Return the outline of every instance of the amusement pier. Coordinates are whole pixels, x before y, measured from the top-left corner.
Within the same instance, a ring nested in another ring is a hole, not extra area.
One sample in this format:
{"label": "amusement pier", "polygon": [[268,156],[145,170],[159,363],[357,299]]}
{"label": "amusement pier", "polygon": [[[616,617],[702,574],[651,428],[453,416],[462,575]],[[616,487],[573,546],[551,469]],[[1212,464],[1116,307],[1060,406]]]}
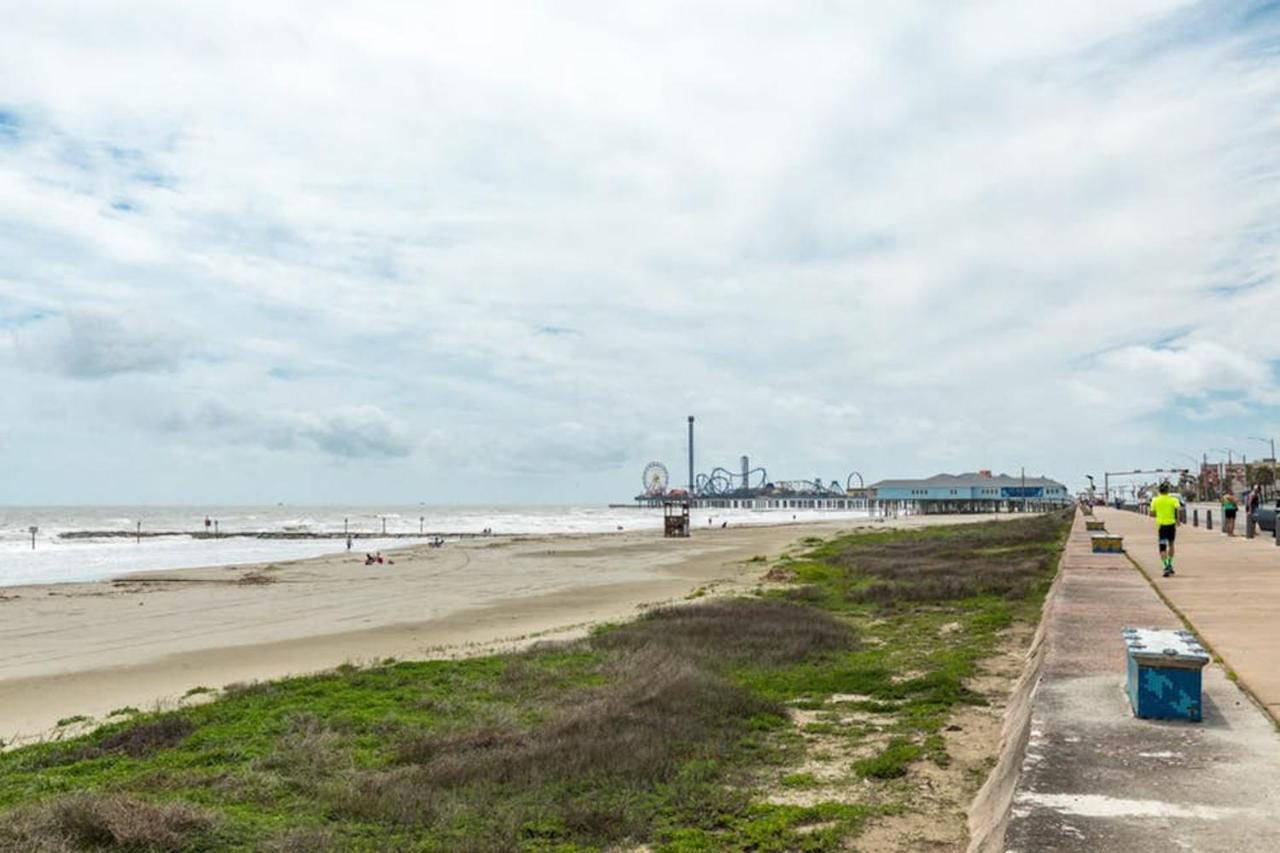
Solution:
{"label": "amusement pier", "polygon": [[1040,511],[1070,504],[1073,500],[1064,484],[1043,476],[996,474],[986,469],[955,475],[942,473],[923,479],[886,479],[867,485],[859,471],[851,471],[843,480],[822,478],[771,480],[765,467],[752,467],[750,457],[742,454],[736,470],[716,466],[706,473],[695,472],[695,417],[688,416],[688,478],[686,487],[672,486],[669,467],[658,461],[648,463],[642,472],[643,491],[634,497],[634,503],[614,506],[666,507],[675,504],[696,508],[766,510],[852,510],[922,514],[950,514]]}

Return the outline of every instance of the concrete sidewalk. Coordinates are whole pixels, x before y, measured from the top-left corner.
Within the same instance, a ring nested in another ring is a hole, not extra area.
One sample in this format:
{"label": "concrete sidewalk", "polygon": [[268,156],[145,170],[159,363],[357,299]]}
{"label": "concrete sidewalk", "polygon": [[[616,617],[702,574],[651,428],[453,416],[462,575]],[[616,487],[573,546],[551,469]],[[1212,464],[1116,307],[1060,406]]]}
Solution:
{"label": "concrete sidewalk", "polygon": [[[1180,628],[1179,621],[1124,555],[1092,555],[1082,516],[1077,516],[1042,623],[1039,678],[1030,697],[1024,750],[1017,751],[1022,766],[1006,774],[1012,780],[1012,806],[1005,831],[977,845],[978,849],[1041,853],[1048,851],[1163,853],[1173,850],[1267,853],[1280,849],[1280,737],[1270,719],[1214,664],[1204,670],[1203,723],[1139,720],[1132,715],[1124,689],[1126,654],[1120,631],[1127,626]],[[1128,520],[1104,516],[1109,528],[1128,529]],[[1136,529],[1125,545],[1139,549],[1146,543]],[[1011,752],[1021,741],[1012,737]]]}
{"label": "concrete sidewalk", "polygon": [[1188,620],[1195,630],[1276,720],[1280,722],[1280,550],[1268,532],[1246,541],[1244,515],[1238,518],[1235,538],[1222,534],[1220,513],[1214,512],[1215,530],[1180,525],[1175,544],[1175,577],[1162,580],[1154,520],[1131,512],[1112,510],[1094,510],[1110,531],[1124,535],[1126,550],[1158,585],[1165,596]]}

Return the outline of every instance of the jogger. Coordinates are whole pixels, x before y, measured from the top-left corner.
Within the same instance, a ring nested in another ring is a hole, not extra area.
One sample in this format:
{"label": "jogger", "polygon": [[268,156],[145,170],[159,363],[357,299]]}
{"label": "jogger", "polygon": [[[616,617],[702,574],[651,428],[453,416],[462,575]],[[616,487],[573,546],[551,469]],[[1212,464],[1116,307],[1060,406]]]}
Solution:
{"label": "jogger", "polygon": [[1174,574],[1173,562],[1176,531],[1179,520],[1181,502],[1176,496],[1169,494],[1170,487],[1168,482],[1162,482],[1159,486],[1159,493],[1151,502],[1151,511],[1156,520],[1158,544],[1163,568],[1163,576],[1168,577]]}

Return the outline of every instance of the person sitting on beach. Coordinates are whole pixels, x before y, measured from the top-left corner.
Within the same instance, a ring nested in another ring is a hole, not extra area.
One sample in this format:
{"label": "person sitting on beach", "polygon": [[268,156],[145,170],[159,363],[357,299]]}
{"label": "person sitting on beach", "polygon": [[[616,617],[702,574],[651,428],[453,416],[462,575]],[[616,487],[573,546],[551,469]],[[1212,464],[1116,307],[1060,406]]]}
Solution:
{"label": "person sitting on beach", "polygon": [[373,554],[366,553],[365,565],[370,565],[375,564],[376,560]]}
{"label": "person sitting on beach", "polygon": [[376,555],[376,564],[384,564],[384,558],[380,551]]}

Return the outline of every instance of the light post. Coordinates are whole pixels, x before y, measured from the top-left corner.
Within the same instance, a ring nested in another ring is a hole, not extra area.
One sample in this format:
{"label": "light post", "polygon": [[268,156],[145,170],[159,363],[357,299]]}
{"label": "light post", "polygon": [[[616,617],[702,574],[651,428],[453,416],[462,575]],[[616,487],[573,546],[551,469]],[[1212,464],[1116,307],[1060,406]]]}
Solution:
{"label": "light post", "polygon": [[[1269,445],[1270,449],[1270,454],[1269,463],[1271,467],[1271,471],[1270,478],[1272,481],[1270,485],[1264,484],[1264,492],[1269,492],[1274,486],[1274,478],[1277,461],[1275,453],[1275,442],[1274,438],[1247,437],[1251,440],[1262,442]],[[1280,538],[1276,541],[1280,542]]]}
{"label": "light post", "polygon": [[1197,470],[1197,474],[1193,481],[1196,483],[1196,500],[1202,499],[1203,484],[1202,477],[1203,471],[1200,460],[1189,454],[1183,453],[1179,453],[1176,455],[1189,459],[1193,464]]}
{"label": "light post", "polygon": [[1217,452],[1225,452],[1227,455],[1227,461],[1226,466],[1222,471],[1221,484],[1225,484],[1228,476],[1230,476],[1230,470],[1233,466],[1233,455],[1239,455],[1247,470],[1247,458],[1244,454],[1229,448],[1217,448]]}
{"label": "light post", "polygon": [[1275,447],[1275,442],[1274,438],[1246,437],[1250,440],[1261,442],[1270,446],[1270,460],[1273,464],[1276,462]]}

